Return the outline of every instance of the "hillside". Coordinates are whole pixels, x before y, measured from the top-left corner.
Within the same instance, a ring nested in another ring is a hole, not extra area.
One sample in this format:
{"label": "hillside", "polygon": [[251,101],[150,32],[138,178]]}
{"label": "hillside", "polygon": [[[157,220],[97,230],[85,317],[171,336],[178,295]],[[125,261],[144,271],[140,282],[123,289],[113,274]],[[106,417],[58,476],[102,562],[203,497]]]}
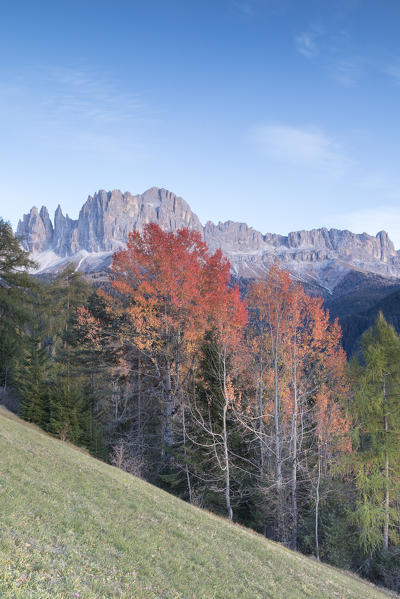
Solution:
{"label": "hillside", "polygon": [[325,304],[333,318],[338,317],[342,328],[344,348],[349,355],[358,349],[362,333],[374,323],[380,310],[383,312],[388,322],[394,326],[399,333],[400,329],[400,321],[399,302],[395,300],[399,295],[399,286],[398,281],[390,280],[380,276],[369,273],[358,273],[354,272],[348,274],[337,287],[334,294],[325,298]]}
{"label": "hillside", "polygon": [[0,531],[0,596],[4,599],[58,599],[62,598],[101,599],[109,597],[175,599],[249,599],[332,598],[377,599],[388,595],[355,577],[294,553],[250,531],[189,505],[142,481],[90,457],[78,449],[54,439],[0,408],[0,500],[2,519]]}

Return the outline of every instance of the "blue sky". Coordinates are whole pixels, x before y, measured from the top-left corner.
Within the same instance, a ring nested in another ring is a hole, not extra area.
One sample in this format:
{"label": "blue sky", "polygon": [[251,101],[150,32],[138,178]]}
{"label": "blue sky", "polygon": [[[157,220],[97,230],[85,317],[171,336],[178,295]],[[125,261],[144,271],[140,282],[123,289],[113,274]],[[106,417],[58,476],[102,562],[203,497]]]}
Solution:
{"label": "blue sky", "polygon": [[184,197],[202,220],[243,220],[259,230],[285,234],[291,230],[324,226],[373,233],[385,228],[400,249],[400,3],[396,0],[176,0],[98,0],[16,1],[2,4],[0,23],[0,215],[16,224],[19,217],[33,205],[47,205],[52,215],[58,203],[74,218],[88,195],[99,189],[118,189],[139,193],[152,186],[165,187]]}

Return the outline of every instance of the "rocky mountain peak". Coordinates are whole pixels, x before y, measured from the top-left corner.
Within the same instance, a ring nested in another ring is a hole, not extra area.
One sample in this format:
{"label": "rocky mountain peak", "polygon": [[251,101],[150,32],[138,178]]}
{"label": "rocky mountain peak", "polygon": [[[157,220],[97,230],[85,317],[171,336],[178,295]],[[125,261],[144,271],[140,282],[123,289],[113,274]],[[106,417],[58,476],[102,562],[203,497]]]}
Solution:
{"label": "rocky mountain peak", "polygon": [[42,206],[40,213],[36,206],[33,206],[28,214],[24,214],[22,220],[19,221],[17,228],[17,235],[23,239],[23,244],[31,253],[39,252],[49,248],[52,244],[53,236],[53,227],[48,214],[47,208]]}
{"label": "rocky mountain peak", "polygon": [[387,232],[383,230],[377,233],[376,238],[379,240],[381,249],[381,260],[385,261],[389,258],[397,255],[393,242],[390,239]]}
{"label": "rocky mountain peak", "polygon": [[64,216],[61,206],[57,207],[54,217],[54,228],[46,208],[43,206],[39,214],[37,207],[33,207],[28,215],[24,215],[18,225],[17,232],[22,238],[24,246],[32,253],[39,253],[51,248],[58,255],[64,257],[73,255],[82,250],[92,253],[114,251],[126,243],[130,230],[142,230],[146,223],[155,222],[164,230],[175,230],[186,227],[202,232],[202,224],[185,201],[168,190],[154,187],[141,194],[133,195],[128,192],[123,193],[119,190],[107,191],[101,190],[88,197],[81,209],[77,220],[71,219],[68,214]]}
{"label": "rocky mountain peak", "polygon": [[264,277],[273,261],[277,258],[296,278],[332,290],[345,275],[352,270],[379,274],[385,277],[400,278],[400,258],[386,232],[382,231],[373,236],[366,233],[356,234],[346,230],[324,228],[291,232],[287,236],[270,233],[263,234],[244,223],[228,221],[215,224],[209,221],[204,227],[184,199],[163,188],[152,187],[142,194],[135,195],[116,189],[112,191],[100,190],[87,198],[80,211],[78,219],[74,220],[64,215],[60,206],[55,210],[54,227],[45,206],[39,210],[35,207],[19,222],[17,232],[23,239],[24,246],[40,260],[41,253],[52,250],[54,260],[50,263],[46,254],[46,268],[51,269],[69,260],[75,261],[81,270],[96,270],[106,268],[114,251],[125,244],[131,230],[142,230],[147,223],[156,222],[163,230],[174,231],[186,226],[201,233],[211,251],[221,248],[230,261],[234,273],[245,278]]}

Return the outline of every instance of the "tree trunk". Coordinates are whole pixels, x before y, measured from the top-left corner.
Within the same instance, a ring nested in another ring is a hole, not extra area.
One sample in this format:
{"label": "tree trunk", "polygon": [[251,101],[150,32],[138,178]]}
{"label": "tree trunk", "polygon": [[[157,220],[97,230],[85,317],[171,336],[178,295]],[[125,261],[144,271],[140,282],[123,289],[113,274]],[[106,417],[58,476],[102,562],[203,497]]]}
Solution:
{"label": "tree trunk", "polygon": [[119,402],[118,391],[118,385],[117,381],[113,380],[112,383],[112,397],[114,404],[114,414],[115,424],[117,423],[118,419],[118,406]]}
{"label": "tree trunk", "polygon": [[233,513],[231,505],[230,494],[230,473],[229,454],[228,449],[227,426],[227,414],[229,399],[227,395],[226,382],[226,361],[224,355],[223,362],[223,392],[224,396],[223,417],[223,439],[224,461],[225,487],[225,498],[227,511],[229,520],[233,520]]}
{"label": "tree trunk", "polygon": [[188,489],[189,501],[189,503],[192,503],[192,493],[190,475],[187,461],[186,438],[186,431],[185,412],[185,408],[183,402],[182,404],[182,419],[183,441],[184,453],[185,467],[185,471]]}
{"label": "tree trunk", "polygon": [[282,476],[281,453],[280,424],[280,410],[278,376],[278,341],[276,340],[274,355],[274,421],[275,453],[275,472],[277,496],[277,527],[276,540],[281,541],[283,540],[283,485]]}
{"label": "tree trunk", "polygon": [[[264,390],[263,380],[264,368],[262,360],[260,366],[259,380],[258,391],[258,407],[259,427],[258,425],[259,439],[260,463],[259,462],[260,481],[262,481],[264,476],[265,455],[266,451],[265,442],[265,435],[264,412],[263,396]],[[266,536],[267,526],[264,516],[263,518],[262,527],[263,535]]]}
{"label": "tree trunk", "polygon": [[297,548],[298,511],[297,506],[297,463],[298,459],[297,452],[297,423],[298,401],[297,376],[297,360],[296,351],[294,347],[293,379],[293,402],[292,425],[292,457],[291,480],[291,498],[292,520],[290,544],[291,549],[296,550]]}
{"label": "tree trunk", "polygon": [[137,432],[140,455],[142,458],[143,448],[143,442],[142,419],[142,367],[141,358],[139,355],[138,360],[138,376],[137,383],[138,387],[137,392]]}
{"label": "tree trunk", "polygon": [[165,423],[164,434],[164,442],[166,449],[166,458],[167,462],[171,462],[171,453],[170,451],[173,446],[173,439],[172,420],[174,399],[173,397],[171,385],[171,366],[169,360],[166,366],[164,384],[164,413]]}
{"label": "tree trunk", "polygon": [[319,492],[321,473],[321,452],[318,448],[318,469],[316,489],[315,508],[315,545],[316,557],[318,561],[320,560],[319,547],[319,508],[320,496]]}
{"label": "tree trunk", "polygon": [[231,520],[233,519],[233,513],[231,505],[230,494],[230,478],[229,459],[227,439],[227,425],[226,421],[227,407],[227,401],[225,397],[225,401],[223,413],[223,436],[224,458],[225,484],[225,494],[226,506],[228,514],[228,519]]}
{"label": "tree trunk", "polygon": [[3,389],[4,393],[5,393],[7,389],[8,377],[8,366],[7,363],[5,369],[4,384]]}
{"label": "tree trunk", "polygon": [[263,392],[263,376],[264,370],[262,362],[260,368],[259,382],[258,389],[258,400],[259,434],[260,456],[260,475],[262,476],[264,471],[265,451],[265,444],[264,437],[265,433],[264,420]]}

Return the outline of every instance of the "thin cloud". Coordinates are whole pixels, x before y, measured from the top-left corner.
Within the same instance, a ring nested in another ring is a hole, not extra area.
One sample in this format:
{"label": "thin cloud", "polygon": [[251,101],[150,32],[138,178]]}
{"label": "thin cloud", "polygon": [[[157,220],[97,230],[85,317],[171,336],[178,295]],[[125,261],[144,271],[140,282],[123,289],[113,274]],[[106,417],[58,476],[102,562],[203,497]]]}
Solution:
{"label": "thin cloud", "polygon": [[0,85],[1,98],[0,107],[8,116],[9,122],[18,121],[21,125],[21,118],[25,119],[26,127],[21,129],[30,137],[37,136],[49,147],[66,148],[76,151],[88,151],[103,155],[112,151],[122,157],[143,155],[142,130],[150,128],[157,122],[148,109],[136,94],[128,94],[115,83],[104,76],[97,76],[83,70],[57,67],[47,68],[33,67],[23,76],[15,76],[14,80],[6,86]]}
{"label": "thin cloud", "polygon": [[322,131],[315,129],[305,129],[282,125],[261,125],[256,128],[253,133],[253,137],[258,144],[271,156],[284,161],[296,164],[320,168],[320,167],[337,168],[344,169],[350,162],[342,153],[339,145]]}
{"label": "thin cloud", "polygon": [[242,16],[246,17],[250,17],[254,16],[255,12],[254,6],[250,3],[248,2],[244,2],[238,1],[234,3],[235,10],[236,9]]}
{"label": "thin cloud", "polygon": [[387,66],[383,69],[385,74],[392,78],[396,84],[400,85],[400,64],[394,65],[395,64]]}
{"label": "thin cloud", "polygon": [[49,96],[46,101],[48,107],[54,113],[60,113],[87,119],[99,123],[113,123],[135,117],[144,111],[144,106],[139,100],[138,96],[128,95],[122,92],[114,85],[106,79],[95,78],[85,71],[62,68],[47,70],[43,75],[55,92]]}
{"label": "thin cloud", "polygon": [[333,77],[336,81],[342,85],[347,86],[352,86],[356,84],[361,78],[362,72],[360,65],[356,60],[350,59],[343,59],[338,61],[333,65],[332,72]]}
{"label": "thin cloud", "polygon": [[318,47],[315,39],[315,35],[308,33],[304,32],[295,38],[296,45],[298,52],[307,58],[312,58],[317,55],[318,51]]}
{"label": "thin cloud", "polygon": [[295,38],[296,48],[298,52],[308,59],[312,59],[318,56],[319,60],[319,66],[328,72],[329,76],[342,86],[352,86],[359,82],[365,72],[370,66],[364,56],[360,56],[360,54],[354,46],[347,30],[343,29],[336,31],[331,28],[326,28],[322,23],[315,23]]}

